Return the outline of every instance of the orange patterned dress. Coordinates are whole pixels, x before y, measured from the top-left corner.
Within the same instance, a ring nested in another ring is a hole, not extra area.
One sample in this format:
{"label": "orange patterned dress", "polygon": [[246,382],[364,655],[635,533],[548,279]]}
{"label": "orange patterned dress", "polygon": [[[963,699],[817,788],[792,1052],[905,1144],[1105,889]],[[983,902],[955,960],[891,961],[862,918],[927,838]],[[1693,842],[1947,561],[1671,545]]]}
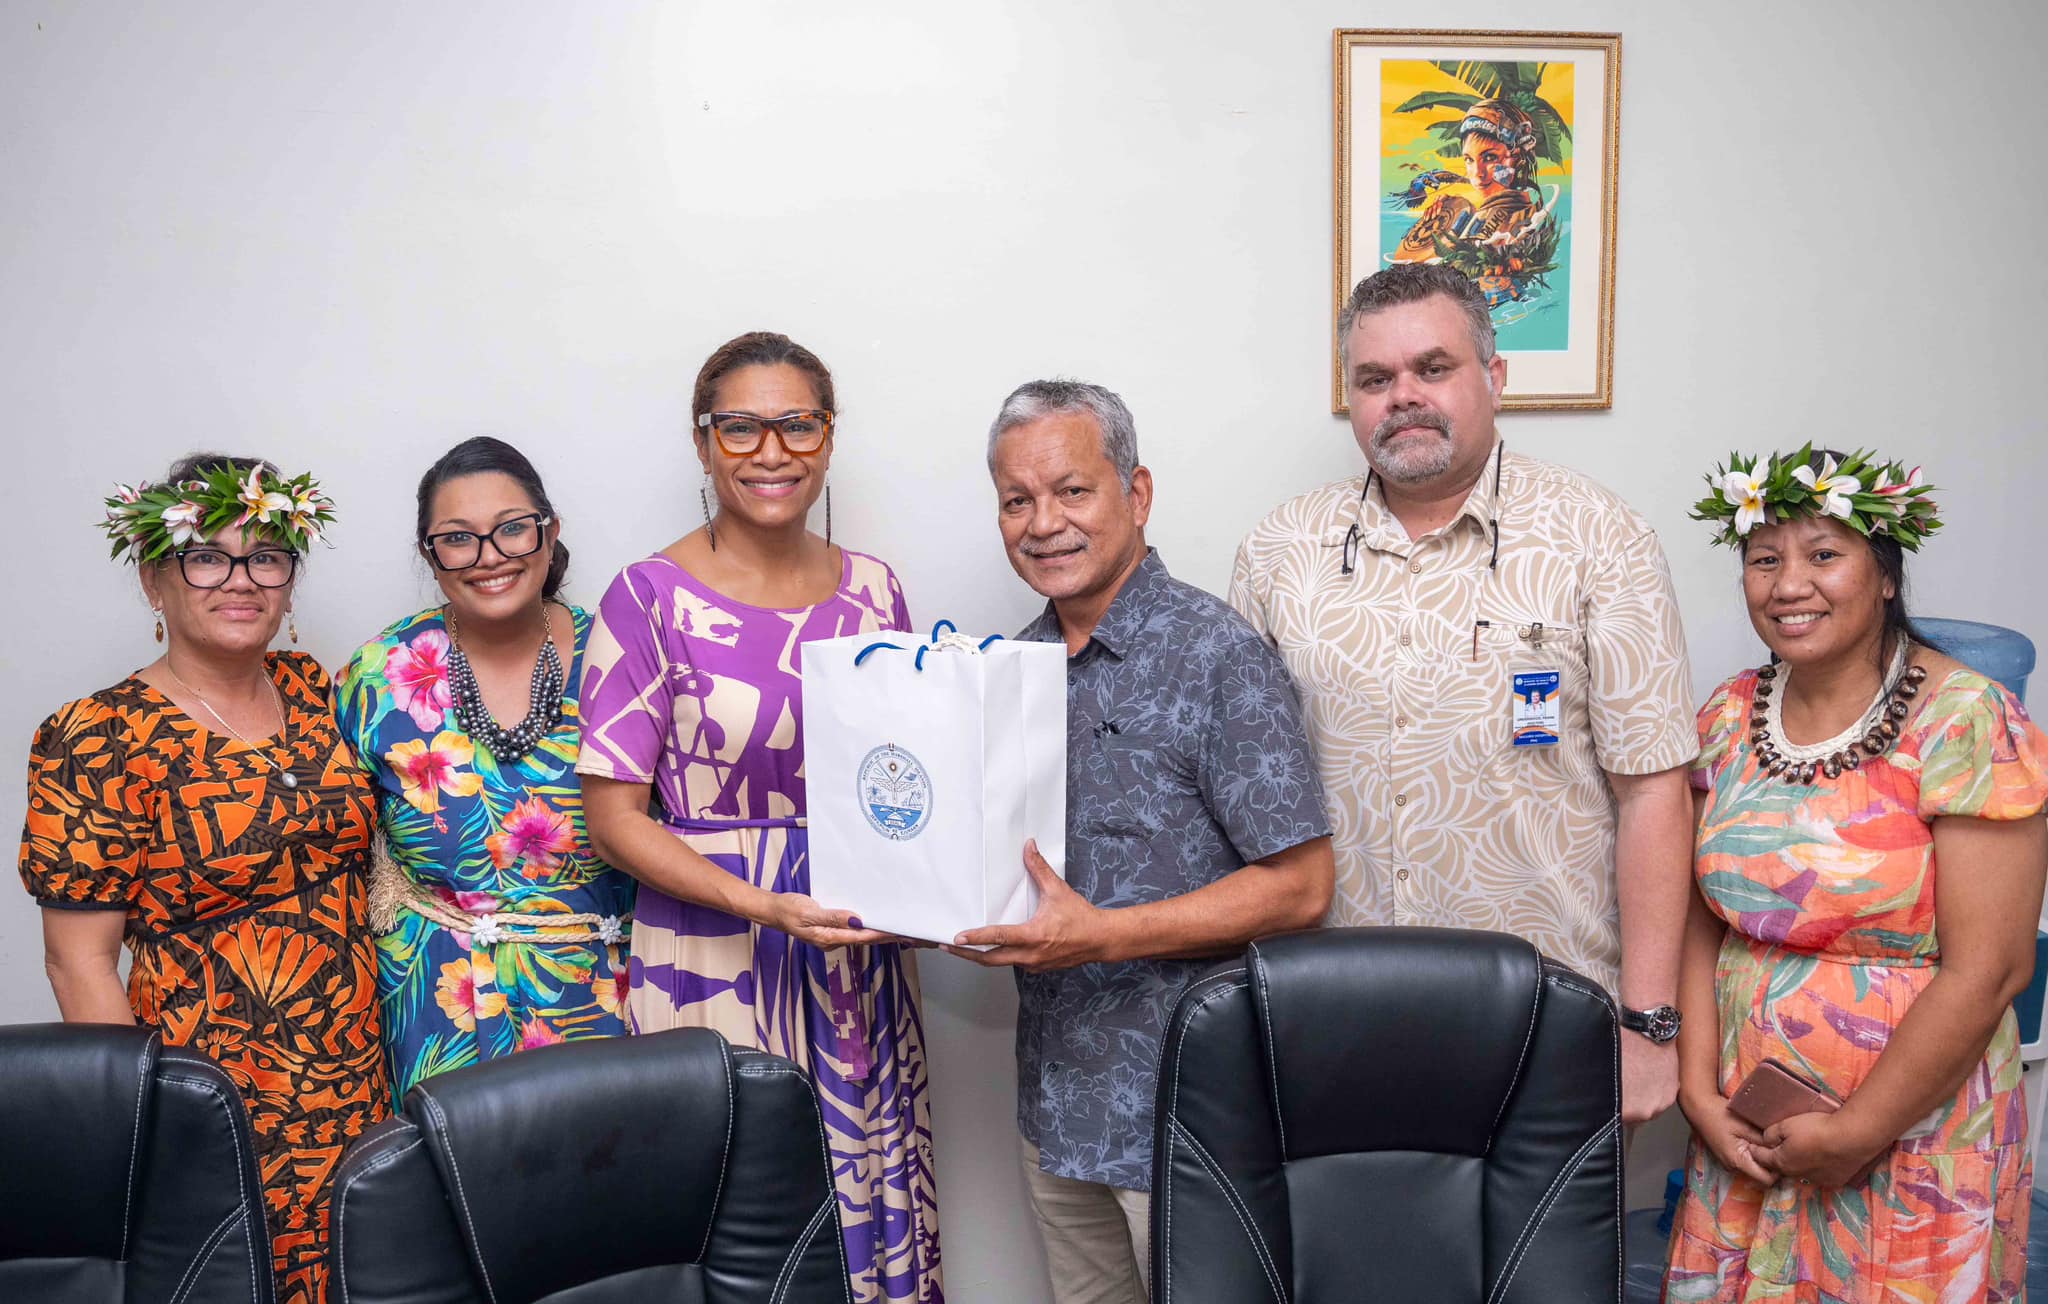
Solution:
{"label": "orange patterned dress", "polygon": [[250,1111],[267,1202],[280,1304],[317,1304],[325,1299],[329,1177],[347,1144],[390,1109],[375,992],[375,957],[365,915],[364,883],[375,818],[374,792],[337,733],[326,674],[310,656],[272,653],[266,663],[287,707],[286,729],[256,747],[270,767],[234,738],[208,732],[140,678],[129,679],[64,707],[40,727],[32,748],[20,873],[29,891],[44,908],[123,910],[132,964],[128,995],[138,1021],[159,1028],[167,1043],[192,1046],[215,1056],[239,1086]]}
{"label": "orange patterned dress", "polygon": [[[1696,839],[1696,878],[1701,895],[1728,927],[1715,975],[1722,1091],[1728,1095],[1765,1058],[1777,1059],[1846,1098],[1864,1081],[1908,1009],[1940,969],[1936,876],[1971,868],[1936,864],[1932,820],[1945,815],[2000,820],[2038,819],[2048,796],[2048,742],[2015,698],[1981,675],[1960,668],[1927,679],[1891,752],[1835,779],[1792,785],[1760,773],[1748,736],[1759,676],[1749,670],[1722,684],[1698,715],[1702,749],[1692,777],[1708,797]],[[1906,1131],[1864,1182],[1833,1190],[1787,1181],[1765,1188],[1726,1169],[1695,1139],[1663,1297],[1672,1304],[1992,1304],[2023,1299],[2031,1169],[2016,1022],[2009,1009],[1956,1095]]]}

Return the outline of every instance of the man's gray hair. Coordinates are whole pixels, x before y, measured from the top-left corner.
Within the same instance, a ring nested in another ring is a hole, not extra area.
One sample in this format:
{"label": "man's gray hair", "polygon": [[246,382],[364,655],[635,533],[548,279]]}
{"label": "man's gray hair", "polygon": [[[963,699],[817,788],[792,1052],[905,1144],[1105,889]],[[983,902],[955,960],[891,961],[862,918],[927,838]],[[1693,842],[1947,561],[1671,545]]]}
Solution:
{"label": "man's gray hair", "polygon": [[1138,460],[1134,418],[1119,395],[1102,386],[1070,379],[1056,378],[1026,382],[1013,391],[1004,401],[989,431],[987,457],[990,473],[994,474],[996,445],[1001,436],[1010,429],[1057,413],[1084,412],[1093,417],[1099,429],[1104,454],[1115,468],[1124,490],[1129,491]]}
{"label": "man's gray hair", "polygon": [[1361,280],[1350,295],[1337,321],[1341,355],[1347,372],[1350,366],[1349,339],[1358,318],[1395,306],[1423,301],[1433,296],[1445,296],[1465,313],[1480,363],[1489,363],[1496,354],[1495,332],[1485,295],[1471,279],[1447,265],[1436,263],[1395,263]]}

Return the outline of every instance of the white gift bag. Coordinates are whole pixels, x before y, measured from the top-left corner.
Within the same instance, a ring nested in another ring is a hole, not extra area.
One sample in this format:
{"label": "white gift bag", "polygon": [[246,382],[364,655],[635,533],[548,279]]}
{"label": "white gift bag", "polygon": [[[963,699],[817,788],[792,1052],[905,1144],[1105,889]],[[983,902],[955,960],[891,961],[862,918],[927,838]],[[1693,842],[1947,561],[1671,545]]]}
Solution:
{"label": "white gift bag", "polygon": [[1065,648],[1061,644],[965,639],[942,620],[928,644],[906,634],[871,633],[809,642],[802,647],[803,725],[812,897],[825,906],[850,910],[867,927],[946,944],[966,928],[1025,922],[1036,910],[1039,896],[1023,864],[1024,843],[1032,838],[1054,872],[1063,876],[1066,791]]}

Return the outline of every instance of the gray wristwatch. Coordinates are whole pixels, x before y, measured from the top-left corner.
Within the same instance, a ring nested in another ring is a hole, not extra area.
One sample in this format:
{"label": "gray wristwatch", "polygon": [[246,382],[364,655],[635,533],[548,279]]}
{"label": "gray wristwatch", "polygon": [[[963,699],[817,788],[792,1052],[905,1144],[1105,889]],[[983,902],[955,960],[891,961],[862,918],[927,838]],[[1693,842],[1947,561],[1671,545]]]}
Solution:
{"label": "gray wristwatch", "polygon": [[1681,1020],[1680,1010],[1667,1004],[1639,1011],[1619,1006],[1619,1020],[1622,1027],[1641,1034],[1656,1044],[1670,1043],[1678,1034]]}

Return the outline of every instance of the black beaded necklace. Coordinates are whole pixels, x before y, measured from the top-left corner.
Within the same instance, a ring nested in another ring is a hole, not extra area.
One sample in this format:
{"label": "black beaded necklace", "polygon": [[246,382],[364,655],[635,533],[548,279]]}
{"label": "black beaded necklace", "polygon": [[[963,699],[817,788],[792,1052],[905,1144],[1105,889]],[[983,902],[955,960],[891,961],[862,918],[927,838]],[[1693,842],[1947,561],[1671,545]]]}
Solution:
{"label": "black beaded necklace", "polygon": [[1882,687],[1872,705],[1848,732],[1819,744],[1799,745],[1782,740],[1782,695],[1774,697],[1774,690],[1789,683],[1790,671],[1774,660],[1758,670],[1759,682],[1750,716],[1750,743],[1761,772],[1790,784],[1811,786],[1820,776],[1832,780],[1884,754],[1894,745],[1927,672],[1923,666],[1909,664],[1909,641],[1901,639]]}
{"label": "black beaded necklace", "polygon": [[466,733],[487,748],[501,765],[516,763],[547,737],[563,716],[562,701],[566,679],[553,637],[551,617],[545,600],[542,604],[544,639],[530,681],[530,704],[527,716],[509,730],[499,725],[486,708],[473,671],[459,641],[458,625],[453,610],[443,609],[450,637],[449,675],[454,715]]}

